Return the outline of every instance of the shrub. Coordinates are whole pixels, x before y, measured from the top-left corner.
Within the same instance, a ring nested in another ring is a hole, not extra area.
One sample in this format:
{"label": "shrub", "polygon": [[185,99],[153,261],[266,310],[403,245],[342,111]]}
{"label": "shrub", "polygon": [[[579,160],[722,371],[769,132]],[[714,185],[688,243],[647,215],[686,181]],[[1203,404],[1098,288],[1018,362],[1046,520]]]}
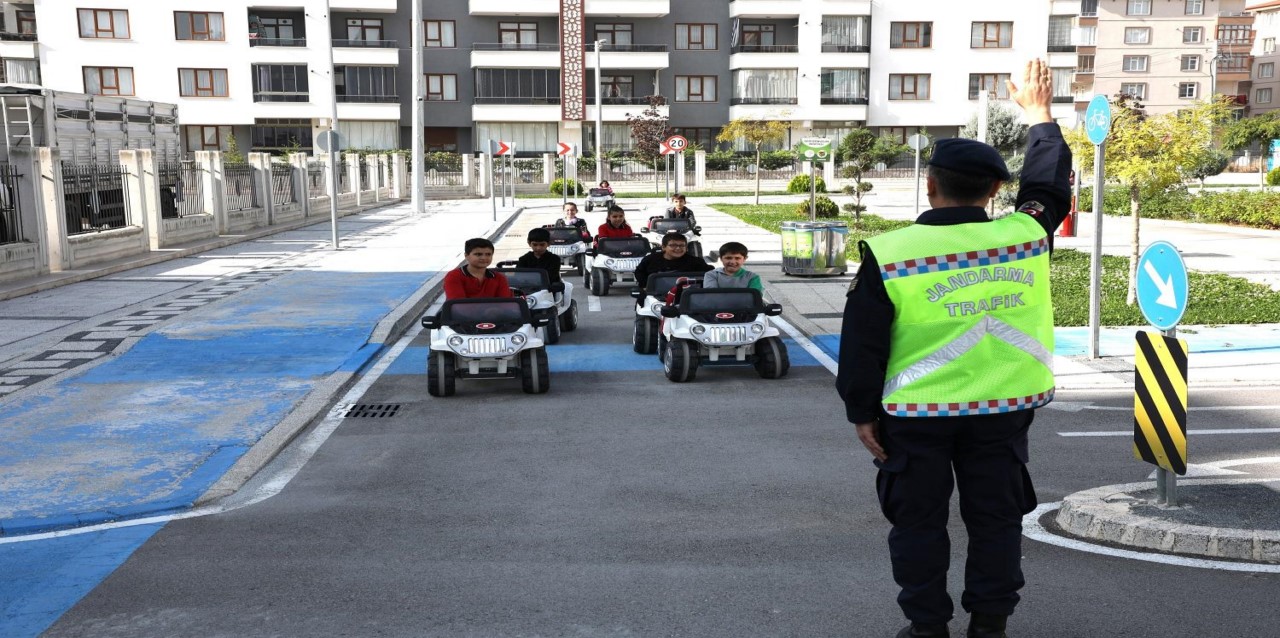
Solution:
{"label": "shrub", "polygon": [[[555,194],[563,194],[565,191],[565,179],[561,178],[556,178],[551,184],[549,188],[549,192]],[[582,195],[584,191],[581,185],[577,183],[575,179],[568,179],[568,189],[571,195]]]}
{"label": "shrub", "polygon": [[760,159],[760,168],[764,170],[776,170],[792,166],[796,158],[795,152],[787,150],[772,151],[762,152]]}
{"label": "shrub", "polygon": [[[815,213],[817,218],[834,218],[838,217],[839,211],[838,205],[828,197],[824,196],[817,196],[814,203],[815,207]],[[795,210],[796,214],[807,218],[810,210],[810,203],[807,199],[797,204]]]}
{"label": "shrub", "polygon": [[[809,193],[811,189],[810,177],[807,175],[797,175],[791,179],[787,187],[787,192],[794,193]],[[816,178],[816,192],[827,192],[825,180],[820,176]]]}
{"label": "shrub", "polygon": [[[1184,186],[1177,185],[1163,192],[1142,199],[1142,216],[1146,218],[1159,219],[1186,219],[1193,198]],[[1104,192],[1104,212],[1109,215],[1126,216],[1130,215],[1130,203],[1128,190],[1119,186],[1108,186]],[[1079,210],[1088,212],[1092,210],[1093,191],[1092,187],[1083,187],[1077,205]]]}
{"label": "shrub", "polygon": [[713,170],[720,171],[729,170],[731,166],[737,158],[737,154],[728,149],[719,149],[707,153],[705,159],[705,166],[706,170]]}
{"label": "shrub", "polygon": [[1268,171],[1266,178],[1266,183],[1273,186],[1280,185],[1280,165]]}

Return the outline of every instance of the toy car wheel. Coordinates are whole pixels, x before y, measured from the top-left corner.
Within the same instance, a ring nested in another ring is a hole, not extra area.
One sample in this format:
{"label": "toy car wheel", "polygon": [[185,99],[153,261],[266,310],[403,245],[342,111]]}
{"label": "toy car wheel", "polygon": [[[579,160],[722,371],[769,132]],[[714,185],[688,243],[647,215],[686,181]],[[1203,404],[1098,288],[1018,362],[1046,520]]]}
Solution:
{"label": "toy car wheel", "polygon": [[585,259],[585,255],[579,254],[574,256],[575,261],[575,265],[577,273],[585,276],[586,272]]}
{"label": "toy car wheel", "polygon": [[704,256],[702,245],[700,241],[693,241],[688,244],[688,253],[694,257],[701,258]]}
{"label": "toy car wheel", "polygon": [[559,318],[555,316],[544,328],[544,339],[547,344],[555,344],[559,342],[561,334]]}
{"label": "toy car wheel", "polygon": [[589,201],[585,203],[585,211],[590,213],[593,209],[593,204]]}
{"label": "toy car wheel", "polygon": [[550,379],[549,368],[545,348],[532,348],[521,351],[519,355],[519,362],[523,389],[524,393],[537,394],[548,392]]}
{"label": "toy car wheel", "polygon": [[578,324],[578,308],[575,300],[572,300],[567,311],[559,316],[562,332],[570,332],[575,330]]}
{"label": "toy car wheel", "polygon": [[665,358],[667,347],[667,339],[660,329],[658,330],[657,339],[656,352],[661,362]]}
{"label": "toy car wheel", "polygon": [[788,353],[785,345],[779,337],[769,337],[759,341],[756,345],[757,358],[755,362],[755,367],[761,378],[770,379],[777,379],[786,375],[790,366]]}
{"label": "toy car wheel", "polygon": [[430,351],[427,370],[428,382],[428,391],[431,396],[440,397],[447,397],[455,394],[456,386],[455,356],[451,353],[438,351]]}
{"label": "toy car wheel", "polygon": [[700,360],[697,348],[685,339],[671,339],[667,345],[666,355],[663,359],[664,372],[669,380],[675,382],[686,382],[694,380]]}
{"label": "toy car wheel", "polygon": [[607,296],[609,291],[611,280],[609,273],[605,269],[599,268],[594,268],[591,272],[589,284],[590,290],[595,296]]}
{"label": "toy car wheel", "polygon": [[634,322],[633,339],[633,350],[638,353],[645,354],[652,354],[656,352],[658,348],[658,323],[655,319],[648,317],[636,317]]}

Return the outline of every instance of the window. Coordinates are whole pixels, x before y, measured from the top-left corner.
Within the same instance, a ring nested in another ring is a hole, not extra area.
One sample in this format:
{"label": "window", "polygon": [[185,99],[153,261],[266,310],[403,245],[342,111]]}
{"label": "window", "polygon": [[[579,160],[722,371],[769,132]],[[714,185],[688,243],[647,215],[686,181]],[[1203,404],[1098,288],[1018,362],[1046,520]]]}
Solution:
{"label": "window", "polygon": [[17,33],[22,34],[37,34],[36,19],[36,15],[34,11],[24,10],[16,10],[15,15],[17,26]]}
{"label": "window", "polygon": [[931,48],[932,22],[891,22],[890,48]]}
{"label": "window", "polygon": [[296,145],[305,150],[310,150],[312,146],[312,122],[307,119],[263,119],[259,118],[254,121],[251,131],[251,150],[256,151],[283,150]]}
{"label": "window", "polygon": [[561,69],[517,69],[481,68],[475,70],[475,90],[474,104],[559,104],[561,97]]}
{"label": "window", "polygon": [[1217,73],[1225,73],[1248,74],[1250,70],[1251,63],[1247,54],[1224,54],[1218,57]]}
{"label": "window", "polygon": [[1121,83],[1120,93],[1130,96],[1137,99],[1146,99],[1146,89],[1147,85],[1144,83]]}
{"label": "window", "polygon": [[969,89],[968,100],[978,100],[982,92],[986,92],[996,99],[1009,99],[1006,81],[1010,80],[1010,74],[969,74]]}
{"label": "window", "polygon": [[1074,101],[1072,89],[1072,84],[1074,76],[1074,69],[1070,68],[1051,68],[1052,100],[1055,103],[1069,103]]}
{"label": "window", "polygon": [[730,104],[796,104],[798,97],[798,71],[794,69],[741,69],[733,71],[733,88],[734,94]]}
{"label": "window", "polygon": [[1251,42],[1252,38],[1252,27],[1249,25],[1219,25],[1217,29],[1217,38],[1221,43],[1232,44],[1246,44]]}
{"label": "window", "polygon": [[596,40],[604,40],[606,45],[629,47],[634,43],[633,38],[633,25],[628,23],[602,23],[596,25]]}
{"label": "window", "polygon": [[208,41],[223,41],[225,37],[223,26],[223,14],[211,12],[174,12],[176,40]]}
{"label": "window", "polygon": [[1183,36],[1182,40],[1184,44],[1197,44],[1203,42],[1203,27],[1186,27],[1182,29]]}
{"label": "window", "polygon": [[971,33],[971,48],[1011,48],[1012,28],[1012,22],[973,22]]}
{"label": "window", "polygon": [[1091,54],[1079,55],[1077,58],[1077,63],[1076,72],[1081,73],[1093,73],[1095,64],[1095,55]]}
{"label": "window", "polygon": [[719,144],[715,139],[719,129],[707,127],[672,127],[673,134],[684,136],[691,144],[695,144],[704,149],[715,149]]}
{"label": "window", "polygon": [[1075,50],[1072,41],[1072,37],[1075,20],[1074,16],[1051,16],[1049,20],[1048,43],[1050,52],[1070,52]]}
{"label": "window", "polygon": [[[603,75],[601,78],[601,85],[604,102],[608,103],[611,100],[618,103],[629,103],[630,99],[634,97],[634,80],[633,76],[613,75]],[[595,93],[589,90],[589,93]]]}
{"label": "window", "polygon": [[335,91],[339,102],[382,103],[393,103],[398,101],[395,72],[397,67],[383,66],[336,66]]}
{"label": "window", "polygon": [[1123,56],[1122,61],[1122,67],[1125,72],[1148,72],[1149,56]]}
{"label": "window", "polygon": [[1263,53],[1274,53],[1276,50],[1276,38],[1272,37],[1263,39]]}
{"label": "window", "polygon": [[499,41],[504,48],[535,49],[538,41],[536,23],[514,22],[499,22]]}
{"label": "window", "polygon": [[889,79],[889,100],[929,100],[930,74],[890,74]]}
{"label": "window", "polygon": [[1151,0],[1128,0],[1127,4],[1126,15],[1135,16],[1144,16],[1151,15]]}
{"label": "window", "polygon": [[675,29],[677,50],[717,50],[717,24],[676,24]]}
{"label": "window", "polygon": [[1203,15],[1204,11],[1204,0],[1186,0],[1184,13],[1187,15]]}
{"label": "window", "polygon": [[1081,5],[1081,17],[1096,17],[1097,15],[1098,0],[1082,0]]}
{"label": "window", "polygon": [[270,17],[263,17],[259,19],[259,37],[274,40],[293,40],[295,37],[293,18]]}
{"label": "window", "polygon": [[3,76],[6,82],[24,84],[41,84],[39,69],[39,60],[31,59],[27,60],[21,59],[3,59]]}
{"label": "window", "polygon": [[85,93],[93,95],[114,96],[135,96],[133,76],[133,69],[129,67],[83,67]]}
{"label": "window", "polygon": [[424,46],[427,48],[456,48],[455,29],[455,21],[450,20],[446,21],[433,21],[429,20],[425,22],[425,35]]}
{"label": "window", "polygon": [[879,136],[885,138],[893,140],[900,144],[905,144],[909,136],[916,132],[914,129],[907,127],[879,127]]}
{"label": "window", "polygon": [[869,45],[870,35],[870,16],[823,16],[821,24],[822,32],[822,52],[867,52],[871,49]]}
{"label": "window", "polygon": [[222,149],[222,140],[232,133],[231,126],[201,125],[185,125],[185,148],[189,151],[218,151]]}
{"label": "window", "polygon": [[1192,82],[1181,82],[1178,86],[1178,97],[1181,99],[1195,99],[1198,95],[1198,83]]}
{"label": "window", "polygon": [[383,28],[381,19],[368,18],[346,19],[347,40],[352,41],[357,41],[374,42],[382,40]]}
{"label": "window", "polygon": [[759,50],[765,47],[772,47],[775,43],[775,25],[765,24],[741,24],[740,46],[748,49],[753,48]]}
{"label": "window", "polygon": [[1200,70],[1201,62],[1201,56],[1197,55],[1182,55],[1180,62],[1180,70],[1184,72],[1195,72]]}
{"label": "window", "polygon": [[1268,79],[1273,78],[1275,73],[1274,64],[1275,63],[1269,62],[1267,63],[1259,64],[1258,69],[1258,77]]}
{"label": "window", "polygon": [[1079,46],[1096,46],[1096,40],[1097,26],[1083,26],[1079,28],[1075,43]]}
{"label": "window", "polygon": [[309,102],[308,70],[306,65],[254,64],[253,69],[254,102]]}
{"label": "window", "polygon": [[[1132,45],[1145,45],[1150,43],[1151,33],[1151,28],[1147,27],[1126,27],[1124,33],[1124,43]],[[1184,42],[1185,40],[1185,30],[1184,32]]]}
{"label": "window", "polygon": [[426,99],[429,101],[457,101],[457,76],[453,74],[426,74]]}
{"label": "window", "polygon": [[1269,104],[1272,99],[1272,88],[1260,88],[1255,90],[1255,103],[1264,104]]}
{"label": "window", "polygon": [[203,69],[179,68],[180,95],[184,97],[228,97],[228,82],[226,69]]}
{"label": "window", "polygon": [[821,92],[821,104],[866,104],[868,100],[868,92],[869,74],[867,69],[855,68],[847,69],[822,69],[820,78]]}
{"label": "window", "polygon": [[675,102],[717,102],[717,76],[675,76],[676,90]]}
{"label": "window", "polygon": [[80,38],[114,39],[126,39],[130,38],[128,11],[124,10],[98,9],[78,9]]}

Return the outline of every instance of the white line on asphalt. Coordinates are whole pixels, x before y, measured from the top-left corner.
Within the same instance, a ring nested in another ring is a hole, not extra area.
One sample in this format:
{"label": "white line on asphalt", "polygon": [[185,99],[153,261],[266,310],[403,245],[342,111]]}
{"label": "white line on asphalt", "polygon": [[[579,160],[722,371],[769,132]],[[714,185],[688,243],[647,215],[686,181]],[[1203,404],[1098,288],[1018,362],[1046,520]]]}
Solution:
{"label": "white line on asphalt", "polygon": [[[1280,405],[1258,405],[1254,406],[1192,406],[1188,408],[1188,412],[1201,411],[1269,411],[1280,410]],[[1133,406],[1106,406],[1080,405],[1076,403],[1069,403],[1061,408],[1066,411],[1092,410],[1107,411],[1133,411]],[[1059,402],[1050,403],[1048,407],[1053,406]]]}
{"label": "white line on asphalt", "polygon": [[1023,518],[1023,532],[1024,536],[1043,543],[1080,551],[1114,557],[1186,567],[1243,572],[1268,573],[1280,573],[1280,565],[1268,564],[1244,563],[1187,557],[1174,555],[1149,553],[1108,547],[1062,536],[1049,532],[1038,521],[1044,514],[1061,506],[1061,502],[1042,504]]}
{"label": "white line on asphalt", "polygon": [[[57,538],[143,525],[163,524],[172,521],[223,513],[257,503],[280,493],[343,421],[343,411],[331,410],[319,425],[298,439],[298,444],[276,458],[285,461],[272,477],[247,493],[236,493],[219,503],[175,514],[126,520],[71,529],[11,537],[0,537],[0,545]],[[415,323],[370,369],[338,402],[347,405],[357,402],[403,352],[422,329],[419,323]],[[426,313],[436,312],[443,301],[437,300]],[[287,452],[288,460],[282,458]]]}
{"label": "white line on asphalt", "polygon": [[822,364],[832,375],[837,374],[838,366],[837,362],[834,360],[800,331],[788,322],[778,317],[776,317],[770,320],[785,332],[804,349]]}
{"label": "white line on asphalt", "polygon": [[601,311],[601,306],[600,297],[593,295],[588,295],[587,302],[588,300],[588,310],[592,312],[597,312]]}
{"label": "white line on asphalt", "polygon": [[[1242,434],[1271,434],[1280,433],[1280,428],[1237,428],[1235,429],[1212,429],[1188,430],[1187,435],[1219,435]],[[1059,437],[1110,437],[1133,436],[1133,430],[1126,431],[1069,432],[1058,432]]]}

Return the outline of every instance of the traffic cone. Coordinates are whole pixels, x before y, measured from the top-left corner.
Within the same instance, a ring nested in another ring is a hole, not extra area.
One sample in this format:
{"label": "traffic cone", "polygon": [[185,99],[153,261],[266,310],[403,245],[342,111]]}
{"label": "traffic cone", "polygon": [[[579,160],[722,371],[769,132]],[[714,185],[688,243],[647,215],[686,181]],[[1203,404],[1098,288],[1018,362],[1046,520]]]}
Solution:
{"label": "traffic cone", "polygon": [[1076,206],[1076,199],[1073,195],[1071,202],[1071,209],[1069,213],[1063,220],[1057,231],[1057,235],[1061,237],[1076,237],[1076,217],[1077,213]]}

